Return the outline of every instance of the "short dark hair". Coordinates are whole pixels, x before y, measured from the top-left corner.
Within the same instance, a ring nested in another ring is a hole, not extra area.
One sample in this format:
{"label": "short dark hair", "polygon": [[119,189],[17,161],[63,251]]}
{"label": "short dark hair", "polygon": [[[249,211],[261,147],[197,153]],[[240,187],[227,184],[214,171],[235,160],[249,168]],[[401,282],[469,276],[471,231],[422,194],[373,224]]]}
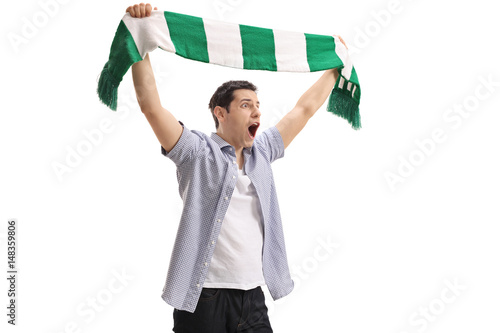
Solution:
{"label": "short dark hair", "polygon": [[215,121],[216,129],[218,129],[219,125],[218,119],[214,113],[216,106],[219,106],[226,109],[229,114],[229,107],[230,103],[234,100],[234,91],[240,89],[247,89],[252,91],[257,92],[257,87],[253,84],[247,81],[243,80],[232,80],[226,82],[219,86],[211,98],[209,104],[209,108]]}

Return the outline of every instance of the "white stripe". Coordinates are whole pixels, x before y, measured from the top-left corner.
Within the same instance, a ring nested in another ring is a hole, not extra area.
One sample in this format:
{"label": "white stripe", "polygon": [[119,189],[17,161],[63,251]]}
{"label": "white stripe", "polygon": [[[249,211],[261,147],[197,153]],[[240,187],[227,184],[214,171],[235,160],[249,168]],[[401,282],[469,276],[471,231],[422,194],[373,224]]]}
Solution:
{"label": "white stripe", "polygon": [[292,32],[277,30],[273,30],[275,46],[275,52],[277,67],[277,71],[302,72],[311,72],[307,60],[307,54],[306,41],[304,33]]}
{"label": "white stripe", "polygon": [[341,70],[341,74],[348,80],[350,79],[352,71],[352,63],[348,54],[347,48],[344,45],[337,36],[334,36],[335,42],[335,51],[343,63],[345,67]]}
{"label": "white stripe", "polygon": [[350,82],[348,82],[347,86],[347,90],[351,91],[352,83]]}
{"label": "white stripe", "polygon": [[343,77],[341,75],[338,86],[340,89],[343,89],[343,86],[345,81]]}
{"label": "white stripe", "polygon": [[355,84],[352,91],[352,97],[354,97],[354,93],[356,90],[357,86]]}
{"label": "white stripe", "polygon": [[152,11],[151,16],[147,18],[132,18],[128,12],[122,19],[130,32],[141,56],[143,59],[147,53],[152,51],[159,47],[164,50],[175,53],[175,48],[170,37],[169,31],[163,11]]}
{"label": "white stripe", "polygon": [[228,23],[207,19],[203,19],[205,32],[206,33],[208,54],[210,63],[237,68],[243,68],[243,62],[242,45],[239,24]]}

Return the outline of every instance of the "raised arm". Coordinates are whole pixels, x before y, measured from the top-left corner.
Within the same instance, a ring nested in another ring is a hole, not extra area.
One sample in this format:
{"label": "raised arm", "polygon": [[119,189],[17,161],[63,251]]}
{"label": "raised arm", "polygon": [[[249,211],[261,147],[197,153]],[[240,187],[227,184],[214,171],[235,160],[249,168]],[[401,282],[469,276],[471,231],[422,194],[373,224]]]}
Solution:
{"label": "raised arm", "polygon": [[[144,114],[163,148],[168,152],[173,148],[178,141],[182,133],[183,128],[172,114],[166,109],[162,107],[159,96],[153,72],[148,53],[143,60],[132,65],[132,75],[137,98],[141,110]],[[152,8],[150,4],[141,4],[128,7],[126,11],[130,13],[132,17],[146,17],[150,15]]]}
{"label": "raised arm", "polygon": [[[338,77],[338,73],[337,69],[331,69],[324,72],[324,73],[300,98],[294,108],[289,112],[278,122],[276,126],[282,137],[285,148],[287,147],[296,136],[305,126],[308,121],[325,102],[332,90]],[[345,44],[339,36],[340,40]]]}

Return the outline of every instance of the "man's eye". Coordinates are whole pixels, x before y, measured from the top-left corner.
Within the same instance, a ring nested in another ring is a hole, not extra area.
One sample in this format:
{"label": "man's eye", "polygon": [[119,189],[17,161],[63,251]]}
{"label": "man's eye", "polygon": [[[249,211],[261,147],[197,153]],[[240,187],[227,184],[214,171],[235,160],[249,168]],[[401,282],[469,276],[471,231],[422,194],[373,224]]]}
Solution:
{"label": "man's eye", "polygon": [[249,105],[245,103],[245,104],[242,105],[242,107],[247,107]]}

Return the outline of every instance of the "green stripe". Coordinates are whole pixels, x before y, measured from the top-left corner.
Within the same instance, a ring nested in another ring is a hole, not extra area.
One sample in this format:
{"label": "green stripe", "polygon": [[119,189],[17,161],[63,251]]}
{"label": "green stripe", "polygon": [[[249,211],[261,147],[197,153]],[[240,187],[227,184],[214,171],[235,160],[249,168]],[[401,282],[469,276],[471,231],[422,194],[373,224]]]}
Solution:
{"label": "green stripe", "polygon": [[186,58],[208,63],[209,59],[207,47],[207,41],[202,18],[181,14],[164,11],[164,14],[168,27],[171,39],[176,49],[176,54]]}
{"label": "green stripe", "polygon": [[130,32],[123,21],[120,22],[111,46],[110,55],[108,62],[108,68],[110,68],[112,77],[116,80],[121,81],[122,78],[133,63],[143,60],[138,50],[134,40]]}
{"label": "green stripe", "polygon": [[97,92],[100,100],[112,110],[116,111],[118,98],[117,93],[118,87],[123,77],[132,64],[142,60],[134,40],[130,32],[123,21],[120,22],[111,46],[109,58],[104,67],[99,77]]}
{"label": "green stripe", "polygon": [[353,66],[352,68],[350,78],[349,80],[354,83],[359,85],[359,82],[357,74]]}
{"label": "green stripe", "polygon": [[272,29],[261,28],[244,25],[240,25],[240,30],[242,45],[243,60],[244,60],[243,69],[251,69],[264,70],[277,71],[275,51],[274,37]]}
{"label": "green stripe", "polygon": [[343,64],[342,62],[335,52],[335,42],[333,37],[329,36],[309,34],[305,34],[306,39],[307,59],[311,72],[325,70],[337,67]]}

